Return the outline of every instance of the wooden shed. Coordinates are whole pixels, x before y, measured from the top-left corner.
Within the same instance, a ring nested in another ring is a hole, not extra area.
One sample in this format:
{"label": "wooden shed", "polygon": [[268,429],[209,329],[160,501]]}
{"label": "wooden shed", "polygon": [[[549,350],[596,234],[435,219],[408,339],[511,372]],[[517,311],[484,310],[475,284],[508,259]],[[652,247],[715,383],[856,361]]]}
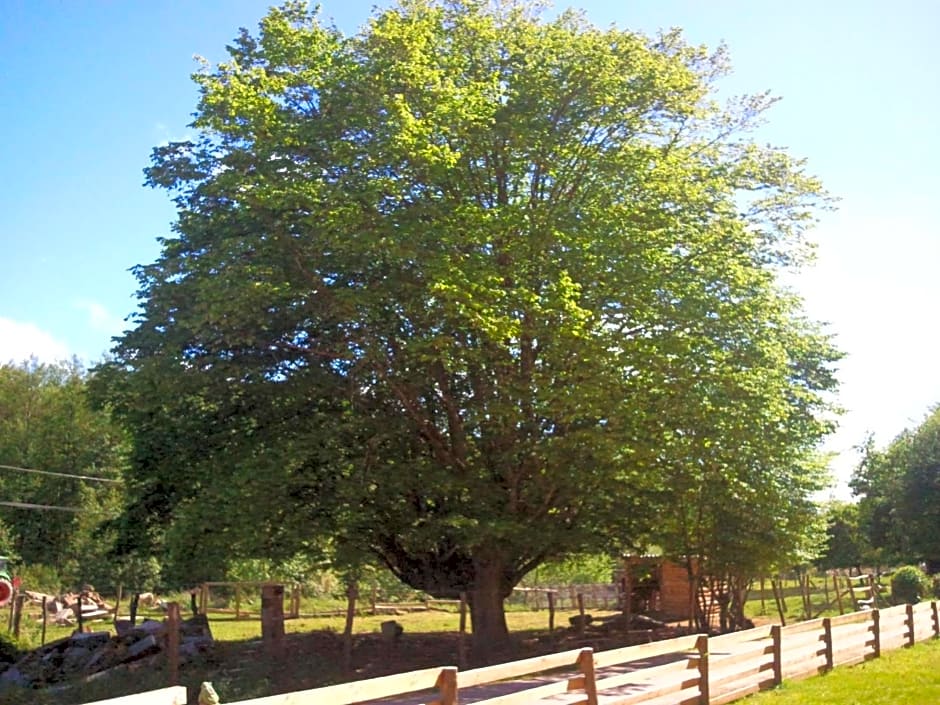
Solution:
{"label": "wooden shed", "polygon": [[659,556],[626,556],[622,574],[625,589],[628,585],[631,597],[631,611],[640,612],[656,612],[669,619],[684,620],[690,617],[693,602],[689,577],[686,566]]}

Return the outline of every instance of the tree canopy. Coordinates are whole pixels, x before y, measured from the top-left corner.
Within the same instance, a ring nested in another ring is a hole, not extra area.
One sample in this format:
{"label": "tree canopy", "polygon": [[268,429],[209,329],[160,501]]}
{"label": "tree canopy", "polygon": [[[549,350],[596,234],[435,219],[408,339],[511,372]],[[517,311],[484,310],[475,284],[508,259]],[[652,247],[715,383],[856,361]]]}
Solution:
{"label": "tree canopy", "polygon": [[[138,268],[140,313],[100,376],[105,392],[136,436],[129,511],[140,536],[194,556],[214,545],[234,555],[303,550],[375,555],[405,582],[438,595],[469,592],[475,638],[494,642],[506,636],[502,600],[525,573],[543,561],[579,550],[643,545],[686,482],[719,482],[723,497],[744,503],[772,492],[777,506],[810,490],[808,455],[828,427],[821,419],[836,352],[777,281],[780,270],[801,265],[809,252],[803,234],[827,199],[819,183],[782,149],[756,144],[747,134],[774,101],[766,93],[718,104],[714,84],[730,69],[725,52],[690,46],[677,31],[651,37],[617,28],[599,29],[571,10],[552,17],[523,2],[405,0],[375,13],[360,33],[347,38],[300,2],[271,10],[255,34],[241,30],[226,62],[197,72],[196,138],[155,149],[148,182],[175,195],[179,216],[157,262]],[[165,534],[153,518],[173,515]]]}
{"label": "tree canopy", "polygon": [[104,556],[111,544],[96,533],[106,520],[117,514],[123,500],[123,488],[119,481],[124,467],[125,436],[106,411],[92,409],[87,396],[85,373],[77,363],[45,364],[34,361],[0,365],[0,538],[0,555],[14,555],[28,565],[42,564],[53,569],[62,581],[94,580],[106,573],[94,562]]}
{"label": "tree canopy", "polygon": [[882,560],[898,563],[909,562],[926,562],[930,573],[940,573],[940,407],[936,407],[917,428],[906,430],[883,449],[876,448],[870,438],[864,449],[863,457],[853,477],[852,486],[859,498],[859,521],[872,547],[879,550]]}

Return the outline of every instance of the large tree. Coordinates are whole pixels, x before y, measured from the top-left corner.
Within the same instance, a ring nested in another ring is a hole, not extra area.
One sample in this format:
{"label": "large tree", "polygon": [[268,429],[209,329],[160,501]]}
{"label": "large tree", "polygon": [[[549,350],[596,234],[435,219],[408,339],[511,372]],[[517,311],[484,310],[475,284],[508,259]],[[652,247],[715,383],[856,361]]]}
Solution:
{"label": "large tree", "polygon": [[[683,414],[703,420],[739,399],[782,437],[796,428],[794,447],[804,451],[819,407],[819,391],[830,386],[831,350],[777,287],[776,273],[804,259],[803,231],[826,196],[783,150],[753,144],[745,135],[774,100],[764,94],[717,105],[713,85],[728,69],[725,54],[687,45],[676,31],[653,38],[615,28],[599,30],[571,11],[550,20],[523,3],[407,1],[376,13],[359,35],[346,37],[298,3],[270,11],[255,35],[244,30],[229,48],[230,61],[198,72],[197,139],[156,149],[149,183],[175,193],[180,215],[158,261],[139,268],[141,312],[107,372],[108,392],[137,435],[134,510],[141,519],[168,511],[202,542],[218,535],[234,551],[286,550],[317,545],[372,552],[409,584],[439,595],[469,594],[476,643],[497,643],[507,637],[502,601],[523,575],[548,557],[642,540],[650,532],[662,498],[661,468],[675,460],[675,443],[665,445],[672,403],[693,403]],[[708,439],[731,450],[743,439],[712,419]],[[720,404],[694,389],[728,395]]]}

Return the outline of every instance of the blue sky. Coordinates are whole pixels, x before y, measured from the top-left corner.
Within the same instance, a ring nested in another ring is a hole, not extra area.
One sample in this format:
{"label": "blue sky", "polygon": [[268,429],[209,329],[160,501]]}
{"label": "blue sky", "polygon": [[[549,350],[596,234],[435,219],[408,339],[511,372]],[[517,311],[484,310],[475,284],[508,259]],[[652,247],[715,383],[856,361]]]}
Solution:
{"label": "blue sky", "polygon": [[[723,40],[729,47],[736,72],[722,85],[728,94],[769,90],[782,98],[759,137],[807,158],[812,170],[841,201],[838,213],[827,214],[811,237],[818,243],[818,263],[792,280],[812,317],[825,322],[848,357],[841,365],[839,402],[848,411],[828,447],[839,454],[832,467],[843,482],[855,461],[851,448],[871,430],[882,445],[905,427],[916,424],[940,398],[939,331],[930,312],[940,299],[940,233],[933,210],[940,187],[940,137],[933,121],[940,110],[940,53],[935,50],[940,4],[928,0],[872,1],[640,0],[613,2],[582,0],[578,4],[594,22],[653,32],[659,28],[682,27],[691,41],[713,46]],[[246,0],[148,1],[5,0],[0,25],[0,288],[0,361],[35,355],[49,360],[74,355],[90,363],[101,357],[134,308],[136,284],[128,269],[158,256],[157,237],[167,235],[175,212],[166,194],[144,189],[142,173],[154,145],[186,137],[197,94],[189,76],[195,68],[194,53],[218,62],[240,26],[254,28],[270,3]],[[368,18],[373,2],[324,0],[323,12],[349,33]]]}

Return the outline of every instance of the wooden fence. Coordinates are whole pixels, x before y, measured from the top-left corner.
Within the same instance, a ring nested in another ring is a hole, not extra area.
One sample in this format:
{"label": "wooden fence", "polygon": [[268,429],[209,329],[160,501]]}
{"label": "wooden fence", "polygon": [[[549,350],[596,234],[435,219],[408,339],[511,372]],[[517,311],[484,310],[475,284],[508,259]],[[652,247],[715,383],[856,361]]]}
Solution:
{"label": "wooden fence", "polygon": [[86,705],[186,705],[187,699],[187,692],[184,686],[173,686],[143,693],[87,703]]}
{"label": "wooden fence", "polygon": [[[820,674],[837,666],[853,664],[878,657],[881,653],[940,636],[940,619],[936,602],[857,612],[831,618],[817,619],[788,626],[773,625],[714,637],[694,635],[596,653],[586,648],[465,671],[449,665],[378,678],[242,701],[228,705],[349,705],[379,699],[431,705],[456,705],[461,692],[474,687],[477,705],[518,705],[554,695],[567,694],[566,705],[596,705],[601,695],[606,705],[658,705],[677,704],[722,705],[783,682]],[[103,702],[112,705],[179,705],[169,697],[146,699],[157,692]]]}
{"label": "wooden fence", "polygon": [[580,584],[560,586],[532,587],[528,588],[516,587],[508,601],[512,604],[521,604],[534,610],[546,609],[550,607],[549,596],[551,595],[551,606],[558,610],[568,609],[572,610],[577,609],[580,601],[586,609],[603,610],[617,610],[619,606],[619,598],[618,585],[611,583],[601,584]]}

